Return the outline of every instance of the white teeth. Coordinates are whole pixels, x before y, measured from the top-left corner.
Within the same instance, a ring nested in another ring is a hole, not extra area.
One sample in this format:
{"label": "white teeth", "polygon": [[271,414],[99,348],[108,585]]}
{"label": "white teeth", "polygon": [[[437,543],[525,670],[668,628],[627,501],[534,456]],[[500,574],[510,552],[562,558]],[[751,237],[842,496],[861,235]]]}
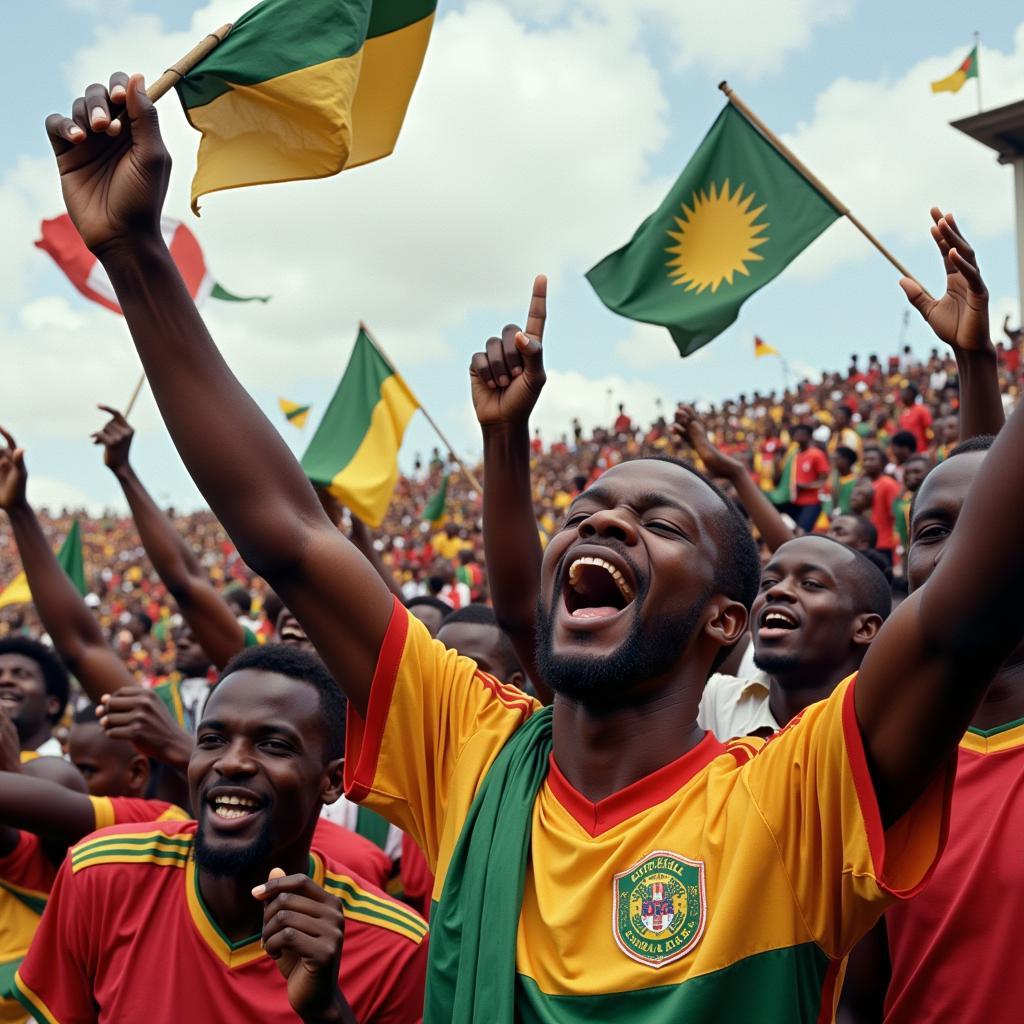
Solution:
{"label": "white teeth", "polygon": [[795,624],[793,620],[787,616],[776,613],[768,613],[764,619],[764,626],[767,628],[795,628]]}
{"label": "white teeth", "polygon": [[634,596],[631,588],[624,576],[615,566],[603,559],[591,556],[581,556],[571,563],[568,577],[570,585],[577,589],[579,578],[580,567],[584,565],[592,565],[603,569],[611,575],[623,596],[628,601],[632,601]]}
{"label": "white teeth", "polygon": [[215,814],[219,817],[226,819],[236,819],[245,816],[260,806],[258,802],[249,798],[235,796],[219,796],[212,801]]}

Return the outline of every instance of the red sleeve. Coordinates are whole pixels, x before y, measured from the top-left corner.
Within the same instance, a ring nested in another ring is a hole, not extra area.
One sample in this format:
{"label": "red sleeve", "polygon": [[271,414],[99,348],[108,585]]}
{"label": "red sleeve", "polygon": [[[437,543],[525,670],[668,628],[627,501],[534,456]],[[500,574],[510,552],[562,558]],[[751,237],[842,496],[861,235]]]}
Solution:
{"label": "red sleeve", "polygon": [[814,449],[818,454],[818,465],[819,475],[827,475],[831,468],[828,456],[820,449]]}
{"label": "red sleeve", "polygon": [[32,833],[20,831],[18,842],[12,851],[0,859],[0,881],[44,895],[50,891],[53,886],[58,870],[43,851],[39,837]]}
{"label": "red sleeve", "polygon": [[37,1020],[58,1022],[62,1024],[96,1024],[97,1018],[91,982],[96,966],[88,930],[89,910],[80,888],[84,880],[71,874],[69,857],[60,869],[48,904],[28,954],[15,977],[15,995]]}

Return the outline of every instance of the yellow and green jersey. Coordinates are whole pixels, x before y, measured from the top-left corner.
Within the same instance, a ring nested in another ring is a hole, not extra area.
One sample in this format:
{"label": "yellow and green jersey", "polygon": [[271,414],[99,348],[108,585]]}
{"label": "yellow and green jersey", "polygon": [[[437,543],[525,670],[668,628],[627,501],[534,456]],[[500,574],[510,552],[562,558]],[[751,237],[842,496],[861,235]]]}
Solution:
{"label": "yellow and green jersey", "polygon": [[[573,788],[553,758],[532,810],[532,839],[516,943],[516,1015],[521,1021],[568,1022],[613,1019],[792,1022],[831,1020],[847,953],[893,899],[912,894],[927,877],[941,847],[952,773],[939,778],[898,823],[883,831],[853,706],[852,678],[767,742],[750,739],[721,745],[711,734],[681,758],[595,805]],[[475,664],[433,641],[418,621],[397,605],[382,649],[365,721],[349,709],[345,780],[350,797],[371,805],[411,835],[425,852],[436,877],[433,899],[438,901],[464,821],[488,770],[510,737],[540,708],[535,700],[477,670]]]}

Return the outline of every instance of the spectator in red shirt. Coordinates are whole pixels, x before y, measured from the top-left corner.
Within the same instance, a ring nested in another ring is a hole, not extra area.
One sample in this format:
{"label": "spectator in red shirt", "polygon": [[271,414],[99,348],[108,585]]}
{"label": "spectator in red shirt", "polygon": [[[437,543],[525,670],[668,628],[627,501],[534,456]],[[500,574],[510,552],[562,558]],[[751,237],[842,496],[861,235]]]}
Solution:
{"label": "spectator in red shirt", "polygon": [[933,421],[931,413],[926,405],[918,402],[919,394],[918,388],[914,384],[909,384],[901,391],[901,398],[904,408],[900,414],[898,424],[900,430],[907,431],[913,434],[917,442],[917,451],[924,452],[928,450]]}
{"label": "spectator in red shirt", "polygon": [[618,436],[630,434],[634,431],[631,419],[625,412],[623,404],[619,404],[618,408],[619,414],[614,423],[613,430],[614,434]]}
{"label": "spectator in red shirt", "polygon": [[895,522],[893,503],[900,494],[900,486],[894,478],[885,474],[886,456],[882,449],[877,446],[870,446],[865,449],[862,462],[864,474],[873,487],[873,497],[870,517],[878,533],[877,549],[888,561],[891,567],[896,540],[894,530]]}
{"label": "spectator in red shirt", "polygon": [[821,449],[811,445],[812,429],[803,423],[793,428],[792,437],[798,448],[794,458],[794,468],[795,498],[790,512],[799,528],[806,533],[812,532],[821,511],[821,489],[825,484],[830,471],[829,459]]}

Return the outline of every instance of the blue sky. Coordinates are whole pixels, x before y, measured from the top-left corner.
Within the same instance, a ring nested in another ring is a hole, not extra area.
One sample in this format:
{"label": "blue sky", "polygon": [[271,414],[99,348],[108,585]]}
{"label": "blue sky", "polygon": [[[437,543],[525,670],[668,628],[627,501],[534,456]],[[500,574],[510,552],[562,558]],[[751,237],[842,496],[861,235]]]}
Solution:
{"label": "blue sky", "polygon": [[[1024,15],[1009,1],[982,5],[792,0],[754,5],[728,0],[698,11],[673,0],[464,0],[441,2],[435,36],[398,151],[386,162],[323,181],[212,196],[195,222],[185,200],[197,142],[170,96],[161,105],[164,128],[176,164],[167,213],[187,221],[199,237],[214,275],[233,291],[274,294],[270,307],[205,307],[209,322],[233,366],[298,451],[308,442],[275,412],[278,394],[323,409],[340,375],[359,319],[368,319],[418,395],[465,454],[479,449],[468,398],[468,357],[492,333],[523,315],[533,273],[545,270],[552,278],[547,360],[551,384],[536,417],[548,437],[561,432],[575,413],[592,423],[604,420],[608,389],[641,418],[653,414],[655,400],[711,399],[780,383],[779,365],[750,355],[755,331],[780,349],[795,367],[844,366],[850,352],[891,351],[898,341],[905,304],[895,272],[844,224],[837,224],[776,281],[747,303],[737,323],[695,358],[679,360],[666,332],[621,320],[601,306],[582,276],[590,265],[623,243],[665,192],[721,108],[717,82],[725,77],[748,102],[928,285],[938,288],[942,274],[927,231],[930,204],[954,208],[976,243],[998,314],[1016,309],[1011,172],[946,124],[977,109],[973,83],[956,95],[931,96],[927,81],[952,72],[980,30],[986,106],[1024,98]],[[41,122],[49,111],[66,109],[79,88],[117,66],[154,76],[199,34],[244,9],[246,0],[46,0],[9,10],[2,75],[6,95],[20,98],[4,112],[8,143],[0,154],[0,215],[7,226],[0,262],[0,306],[7,371],[0,382],[0,418],[28,449],[35,501],[116,504],[119,494],[86,437],[101,422],[93,403],[125,401],[138,368],[122,322],[81,299],[33,243],[39,219],[62,210]],[[155,493],[186,508],[200,503],[147,395],[139,404],[136,463]],[[402,461],[434,444],[429,428],[418,418],[408,434]],[[932,338],[914,314],[907,341],[925,352]]]}

